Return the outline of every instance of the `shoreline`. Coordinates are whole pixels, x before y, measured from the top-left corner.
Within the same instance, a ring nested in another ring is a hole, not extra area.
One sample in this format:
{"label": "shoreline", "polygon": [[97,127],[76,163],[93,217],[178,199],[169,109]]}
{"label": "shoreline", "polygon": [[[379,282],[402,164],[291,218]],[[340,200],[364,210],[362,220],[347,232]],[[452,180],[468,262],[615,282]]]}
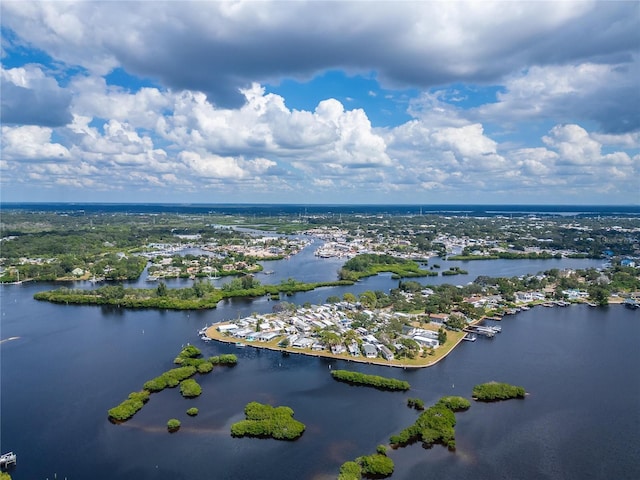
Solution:
{"label": "shoreline", "polygon": [[289,347],[281,347],[267,343],[255,342],[240,342],[236,339],[222,336],[216,327],[231,323],[226,321],[217,323],[209,327],[205,331],[205,335],[211,340],[229,344],[233,344],[242,343],[244,347],[249,347],[290,354],[303,355],[311,357],[324,358],[352,362],[405,369],[410,368],[426,368],[435,365],[448,356],[464,339],[466,332],[449,332],[452,333],[464,333],[450,346],[445,347],[442,354],[428,363],[420,364],[407,364],[376,358],[355,357],[347,354],[336,355],[326,350],[318,351],[314,351]]}
{"label": "shoreline", "polygon": [[[222,321],[207,327],[203,334],[210,340],[231,344],[240,344],[244,347],[249,347],[290,354],[303,355],[311,357],[322,358],[382,366],[407,369],[427,368],[436,365],[450,354],[465,338],[467,332],[447,332],[458,334],[458,337],[452,345],[444,347],[442,353],[438,352],[433,360],[423,363],[419,360],[428,360],[420,356],[417,363],[406,364],[401,362],[390,361],[379,358],[368,358],[359,356],[355,357],[349,354],[334,354],[326,350],[313,350],[279,346],[272,341],[268,342],[248,342],[225,336],[218,331],[218,327],[232,323],[232,321]],[[502,320],[494,317],[487,316],[470,323],[470,326],[479,324],[486,320]],[[622,304],[624,299],[620,297],[609,297],[609,304],[614,305]],[[589,304],[583,300],[576,302],[570,302],[568,306]],[[537,303],[533,302],[527,305],[531,308],[535,306],[543,305],[543,302]]]}

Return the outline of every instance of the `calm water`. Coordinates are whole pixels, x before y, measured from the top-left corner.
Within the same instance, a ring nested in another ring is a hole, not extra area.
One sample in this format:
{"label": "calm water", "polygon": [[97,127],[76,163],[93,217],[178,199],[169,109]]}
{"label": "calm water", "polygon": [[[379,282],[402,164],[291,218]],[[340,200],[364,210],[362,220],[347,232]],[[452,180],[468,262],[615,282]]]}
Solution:
{"label": "calm water", "polygon": [[[14,479],[101,479],[204,478],[227,479],[334,479],[342,462],[374,451],[376,446],[414,421],[416,413],[405,406],[407,396],[420,397],[428,404],[447,394],[470,395],[473,384],[493,380],[522,384],[530,394],[525,400],[491,404],[474,404],[468,412],[457,414],[457,450],[454,454],[439,446],[426,450],[418,444],[389,453],[397,465],[393,479],[451,478],[462,479],[627,479],[640,478],[640,392],[639,365],[640,313],[617,306],[600,309],[579,306],[551,309],[539,307],[501,321],[503,332],[493,339],[464,344],[436,367],[412,371],[325,360],[199,342],[195,331],[206,324],[256,312],[269,312],[275,303],[262,299],[223,302],[216,310],[205,312],[132,311],[35,303],[32,294],[48,285],[0,286],[2,338],[21,337],[1,344],[1,450],[17,452],[20,464],[12,473]],[[156,394],[132,420],[116,427],[107,421],[106,412],[149,379],[172,367],[172,358],[187,341],[199,345],[207,355],[231,352],[239,354],[239,366],[198,377],[204,393],[198,399],[184,400],[176,389]],[[308,428],[301,439],[293,443],[229,437],[229,425],[241,418],[244,405],[251,400],[291,406]],[[408,379],[413,389],[407,393],[380,392],[334,382],[329,374],[329,366]],[[322,262],[306,252],[299,258],[265,265],[277,273],[260,279],[266,283],[290,276],[307,280],[338,270],[340,262]],[[592,266],[586,261],[575,264],[498,261],[469,263],[470,279],[454,277],[447,280],[465,284],[480,274],[511,275],[555,268]],[[329,295],[372,288],[387,290],[397,283],[381,275],[350,289],[329,289],[292,296],[291,302],[322,301]],[[165,422],[172,417],[182,420],[182,429],[172,436],[166,432]],[[184,413],[191,405],[201,409],[194,419]]]}

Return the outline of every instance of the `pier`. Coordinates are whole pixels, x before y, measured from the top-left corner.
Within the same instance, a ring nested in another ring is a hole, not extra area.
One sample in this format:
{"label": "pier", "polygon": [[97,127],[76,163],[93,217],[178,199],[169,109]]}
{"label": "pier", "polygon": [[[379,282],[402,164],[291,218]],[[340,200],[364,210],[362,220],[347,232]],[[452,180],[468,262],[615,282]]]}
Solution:
{"label": "pier", "polygon": [[0,457],[0,468],[5,469],[9,467],[10,466],[15,466],[17,462],[17,458],[16,454],[12,452],[7,452],[9,453],[2,454]]}

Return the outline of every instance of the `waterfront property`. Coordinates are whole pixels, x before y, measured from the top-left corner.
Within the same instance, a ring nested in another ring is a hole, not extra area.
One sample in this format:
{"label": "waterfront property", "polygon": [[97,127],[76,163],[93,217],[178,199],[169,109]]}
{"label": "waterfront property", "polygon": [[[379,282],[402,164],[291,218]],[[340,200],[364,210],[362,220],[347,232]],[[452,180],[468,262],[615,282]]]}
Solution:
{"label": "waterfront property", "polygon": [[439,323],[430,324],[426,316],[385,310],[358,310],[355,305],[348,302],[333,304],[316,305],[285,312],[266,314],[256,314],[229,322],[224,322],[199,330],[204,333],[203,338],[236,344],[240,342],[256,347],[310,355],[349,359],[363,362],[394,366],[415,367],[431,365],[448,353],[465,336],[464,332],[453,331],[449,332],[451,338],[442,345],[438,331],[443,325]]}

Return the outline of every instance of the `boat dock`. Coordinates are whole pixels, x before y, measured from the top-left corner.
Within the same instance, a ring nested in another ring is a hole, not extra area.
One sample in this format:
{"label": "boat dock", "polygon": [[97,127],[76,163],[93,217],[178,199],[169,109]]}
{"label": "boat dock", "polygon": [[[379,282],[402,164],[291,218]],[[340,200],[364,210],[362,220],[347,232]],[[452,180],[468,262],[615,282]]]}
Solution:
{"label": "boat dock", "polygon": [[17,458],[16,454],[12,452],[7,452],[9,453],[2,454],[0,457],[0,468],[5,469],[11,466],[15,466],[17,463]]}
{"label": "boat dock", "polygon": [[481,335],[489,338],[493,338],[496,333],[501,333],[501,327],[497,326],[487,326],[471,325],[464,329],[466,333]]}

